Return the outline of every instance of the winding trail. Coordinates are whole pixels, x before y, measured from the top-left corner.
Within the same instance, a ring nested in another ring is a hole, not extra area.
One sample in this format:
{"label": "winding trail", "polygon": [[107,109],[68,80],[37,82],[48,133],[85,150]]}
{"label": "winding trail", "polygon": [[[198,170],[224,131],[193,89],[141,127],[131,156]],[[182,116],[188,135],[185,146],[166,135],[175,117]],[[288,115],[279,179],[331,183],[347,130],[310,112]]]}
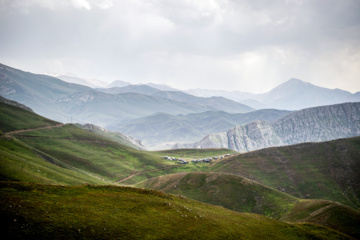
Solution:
{"label": "winding trail", "polygon": [[26,132],[38,130],[48,129],[57,128],[64,126],[66,124],[59,123],[61,124],[56,125],[40,127],[36,128],[26,129],[17,130],[4,133],[5,136],[9,136],[15,134]]}
{"label": "winding trail", "polygon": [[157,169],[148,170],[144,171],[134,172],[136,173],[130,174],[130,175],[115,182],[116,183],[120,183],[125,181],[136,176],[144,173],[151,172],[166,170],[172,168],[176,168],[180,166],[174,165],[173,166],[169,166]]}

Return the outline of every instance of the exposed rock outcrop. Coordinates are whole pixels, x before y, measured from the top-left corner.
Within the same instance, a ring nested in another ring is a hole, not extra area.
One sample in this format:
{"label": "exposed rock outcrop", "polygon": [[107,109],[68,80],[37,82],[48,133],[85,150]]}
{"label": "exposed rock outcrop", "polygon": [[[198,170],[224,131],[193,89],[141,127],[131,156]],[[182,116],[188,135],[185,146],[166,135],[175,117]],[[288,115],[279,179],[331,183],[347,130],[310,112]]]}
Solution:
{"label": "exposed rock outcrop", "polygon": [[308,142],[315,142],[326,141],[341,138],[351,137],[360,135],[360,102],[355,103],[348,103],[326,106],[305,109],[291,113],[273,123],[257,120],[242,126],[237,126],[226,132],[210,134],[198,142],[191,144],[177,144],[172,148],[227,148],[241,152],[245,152],[270,147],[287,145]]}

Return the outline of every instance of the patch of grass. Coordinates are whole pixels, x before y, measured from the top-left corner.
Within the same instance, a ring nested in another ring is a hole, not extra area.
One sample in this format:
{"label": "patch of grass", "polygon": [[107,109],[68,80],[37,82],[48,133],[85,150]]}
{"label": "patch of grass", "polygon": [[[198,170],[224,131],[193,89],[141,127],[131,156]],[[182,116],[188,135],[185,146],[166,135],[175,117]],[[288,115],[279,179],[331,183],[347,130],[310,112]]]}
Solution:
{"label": "patch of grass", "polygon": [[294,204],[298,199],[289,195],[262,185],[247,179],[238,176],[220,173],[178,173],[145,180],[135,185],[137,187],[142,187],[159,190],[174,194],[183,195],[189,198],[214,205],[219,205],[234,211],[256,213],[275,218],[279,218],[290,210]]}
{"label": "patch of grass", "polygon": [[324,199],[339,202],[356,208],[360,208],[360,176],[357,169],[360,169],[360,148],[359,137],[351,138],[319,143],[307,143],[290,146],[265,149],[237,155],[214,163],[209,169],[209,171],[227,173],[242,176],[303,199]]}
{"label": "patch of grass", "polygon": [[17,181],[41,183],[54,184],[60,184],[73,185],[86,183],[97,184],[109,184],[109,182],[105,182],[93,176],[89,173],[85,173],[76,169],[66,168],[66,166],[61,166],[57,165],[57,162],[50,163],[49,160],[56,160],[49,158],[45,158],[45,155],[40,153],[34,149],[14,139],[8,138],[0,138],[0,179],[3,181]]}
{"label": "patch of grass", "polygon": [[124,187],[84,185],[80,186],[57,186],[2,182],[0,186],[0,208],[2,219],[0,227],[2,234],[10,239],[265,239],[349,239],[348,236],[321,226],[297,224],[288,224],[258,215],[237,213],[223,208],[209,205],[184,198],[155,191]]}
{"label": "patch of grass", "polygon": [[[11,131],[23,129],[29,129],[48,126],[53,126],[59,124],[59,123],[48,119],[38,115],[34,113],[21,108],[0,102],[0,127],[1,131],[5,133]],[[23,120],[26,119],[26,121]]]}
{"label": "patch of grass", "polygon": [[345,233],[357,239],[360,239],[360,212],[349,207],[345,205],[334,202],[323,200],[302,200],[295,203],[293,207],[289,213],[281,217],[281,221],[300,222],[309,222],[319,224]]}
{"label": "patch of grass", "polygon": [[71,125],[67,125],[57,128],[32,131],[22,134],[14,135],[19,139],[29,145],[45,153],[54,157],[65,164],[93,173],[103,178],[113,182],[126,177],[136,172],[143,171],[147,171],[157,169],[161,169],[165,167],[174,165],[174,163],[168,162],[153,154],[143,151],[131,148],[112,141],[106,138]]}

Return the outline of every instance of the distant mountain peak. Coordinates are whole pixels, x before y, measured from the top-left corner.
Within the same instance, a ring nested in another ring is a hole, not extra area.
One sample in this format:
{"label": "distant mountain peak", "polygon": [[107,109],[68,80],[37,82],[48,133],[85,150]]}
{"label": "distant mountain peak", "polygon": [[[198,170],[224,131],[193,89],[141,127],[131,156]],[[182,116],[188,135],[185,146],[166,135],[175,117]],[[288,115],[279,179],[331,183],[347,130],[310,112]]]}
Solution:
{"label": "distant mountain peak", "polygon": [[294,86],[292,85],[297,86],[316,86],[308,82],[304,81],[300,79],[294,78],[292,78],[287,81],[281,84],[277,87],[273,88],[275,89],[282,86]]}

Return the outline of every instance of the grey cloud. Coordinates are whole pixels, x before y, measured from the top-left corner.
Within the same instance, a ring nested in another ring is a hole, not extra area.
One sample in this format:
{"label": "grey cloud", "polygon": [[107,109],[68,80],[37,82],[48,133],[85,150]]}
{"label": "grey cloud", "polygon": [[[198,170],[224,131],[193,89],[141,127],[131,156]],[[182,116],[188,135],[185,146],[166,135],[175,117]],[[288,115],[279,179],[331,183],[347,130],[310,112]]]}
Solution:
{"label": "grey cloud", "polygon": [[[264,0],[242,1],[228,0],[194,1],[168,0],[134,1],[119,0],[115,1],[87,0],[82,8],[77,0],[60,1],[22,0],[1,0],[0,5],[0,46],[1,58],[24,63],[36,59],[29,66],[39,72],[42,66],[54,64],[54,68],[91,77],[100,77],[106,75],[108,78],[139,81],[150,78],[159,82],[186,80],[190,83],[214,82],[212,86],[218,86],[216,82],[222,76],[228,79],[228,85],[238,85],[253,73],[254,79],[262,79],[255,67],[263,69],[265,76],[269,76],[273,82],[285,81],[287,77],[296,77],[323,76],[309,65],[314,61],[322,66],[330,66],[335,63],[327,59],[330,53],[339,53],[354,70],[359,65],[360,19],[360,2],[356,0]],[[346,75],[347,68],[339,69],[354,82],[355,76]]]}

